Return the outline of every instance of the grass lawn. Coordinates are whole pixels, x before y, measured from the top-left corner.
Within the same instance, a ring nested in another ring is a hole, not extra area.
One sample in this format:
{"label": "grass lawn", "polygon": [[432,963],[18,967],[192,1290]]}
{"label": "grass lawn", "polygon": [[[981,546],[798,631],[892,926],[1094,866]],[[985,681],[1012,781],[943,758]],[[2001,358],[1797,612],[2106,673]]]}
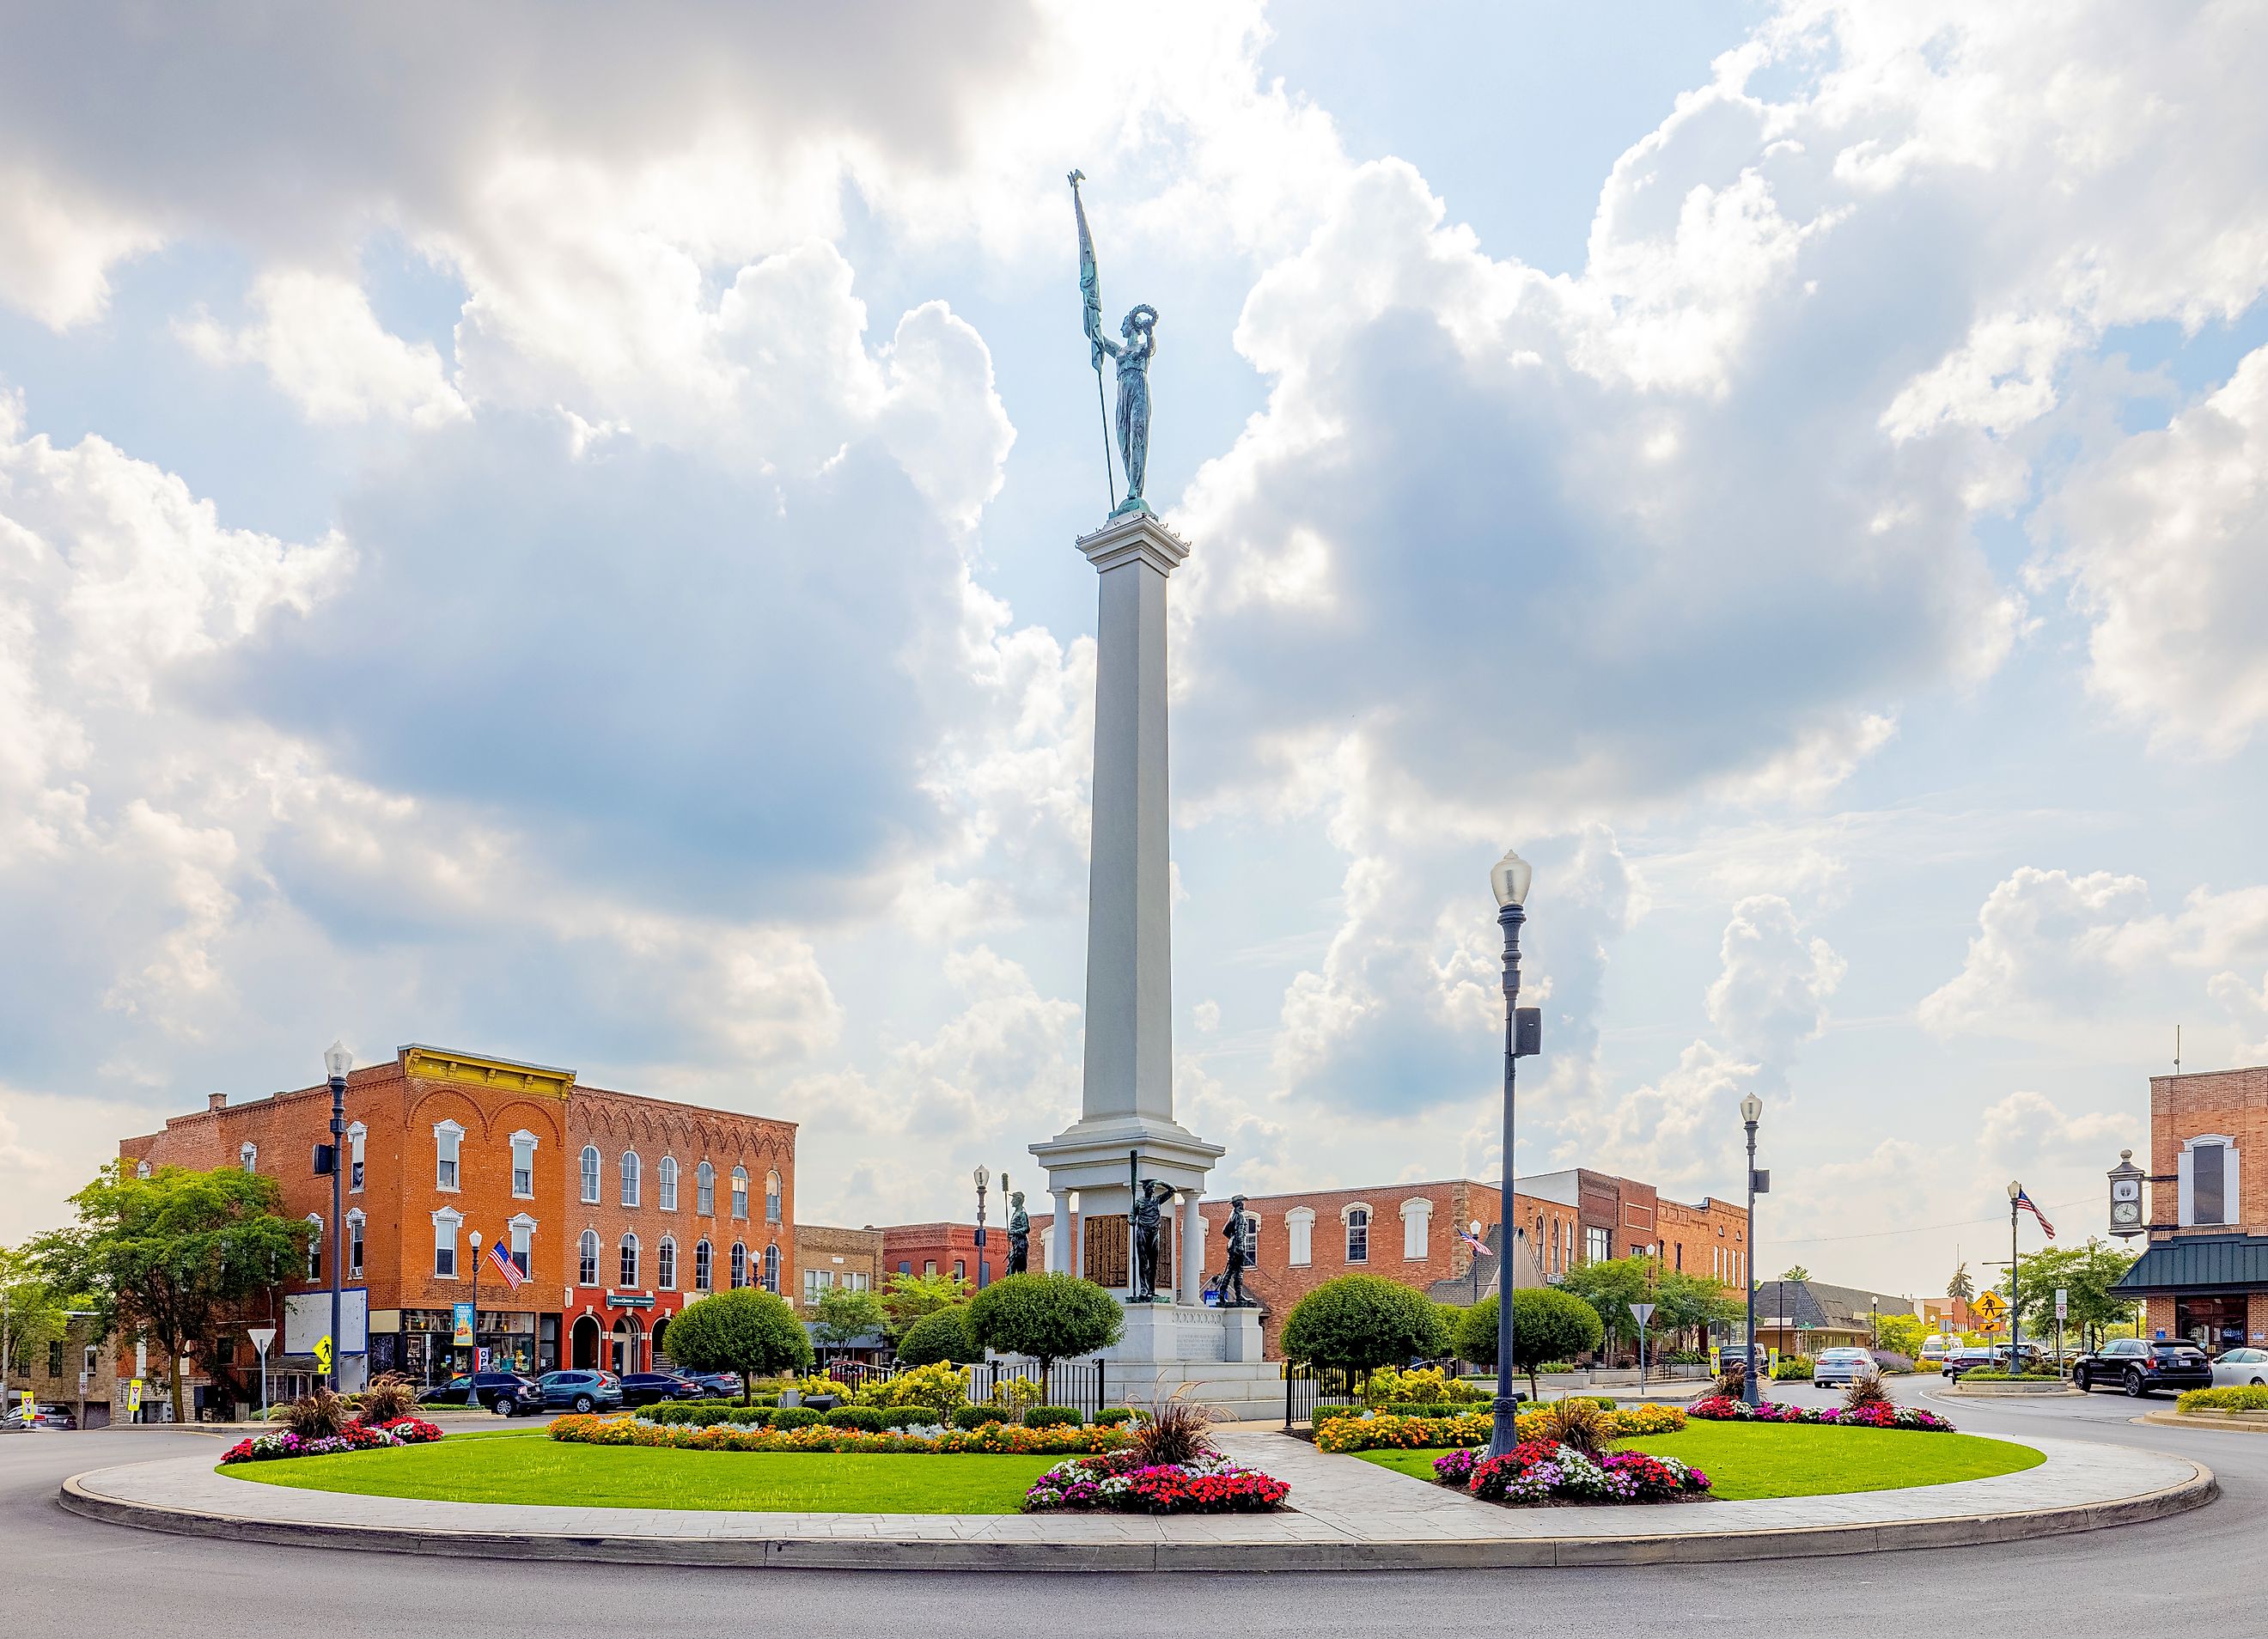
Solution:
{"label": "grass lawn", "polygon": [[1031,1482],[1061,1459],[1043,1456],[696,1452],[563,1444],[545,1438],[513,1438],[499,1429],[492,1438],[449,1436],[432,1444],[230,1466],[217,1471],[226,1476],[261,1484],[426,1499],[491,1503],[720,1510],[907,1513],[1014,1513]]}
{"label": "grass lawn", "polygon": [[[1869,1491],[1939,1484],[2021,1471],[2043,1462],[2043,1454],[2029,1448],[1979,1437],[1812,1425],[1769,1425],[1695,1421],[1681,1432],[1625,1440],[1619,1446],[1678,1459],[1705,1471],[1713,1482],[1712,1496],[1733,1500]],[[1363,1459],[1430,1481],[1438,1451],[1388,1451],[1359,1453]]]}

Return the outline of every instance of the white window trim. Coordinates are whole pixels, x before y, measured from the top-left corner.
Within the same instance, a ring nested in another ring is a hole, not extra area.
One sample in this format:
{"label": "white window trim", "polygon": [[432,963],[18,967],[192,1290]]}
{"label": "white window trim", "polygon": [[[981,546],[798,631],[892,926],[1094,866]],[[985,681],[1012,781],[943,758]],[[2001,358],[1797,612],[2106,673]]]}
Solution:
{"label": "white window trim", "polygon": [[508,1221],[506,1247],[507,1254],[516,1254],[522,1249],[515,1244],[524,1232],[526,1242],[527,1267],[522,1275],[532,1278],[533,1264],[533,1241],[539,1222],[531,1215],[520,1212]]}
{"label": "white window trim", "polygon": [[578,1154],[578,1193],[581,1204],[599,1204],[603,1187],[603,1157],[594,1144],[586,1144]]}
{"label": "white window trim", "polygon": [[[1376,1224],[1377,1215],[1367,1202],[1347,1202],[1341,1209],[1342,1236],[1341,1244],[1342,1261],[1351,1266],[1359,1261],[1366,1268],[1373,1261],[1369,1257],[1371,1233]],[[1352,1215],[1359,1210],[1365,1214],[1365,1257],[1358,1261],[1348,1255],[1350,1249],[1347,1243],[1352,1229]]]}
{"label": "white window trim", "polygon": [[[676,1290],[676,1245],[673,1235],[664,1234],[657,1243],[655,1249],[656,1290]],[[663,1263],[665,1253],[668,1262]]]}
{"label": "white window trim", "polygon": [[[2239,1198],[2239,1151],[2234,1136],[2219,1134],[2198,1134],[2185,1140],[2177,1162],[2177,1224],[2185,1227],[2222,1227],[2234,1225],[2241,1221],[2241,1205]],[[2195,1217],[2193,1189],[2193,1158],[2196,1146],[2217,1144],[2223,1148],[2223,1217],[2214,1224],[2198,1225]]]}
{"label": "white window trim", "polygon": [[[437,1148],[435,1189],[444,1193],[459,1193],[461,1187],[463,1167],[462,1150],[465,1129],[453,1120],[446,1120],[434,1125],[433,1131]],[[456,1141],[453,1160],[457,1180],[456,1183],[442,1184],[439,1180],[442,1160],[441,1145],[444,1135],[453,1136]]]}
{"label": "white window trim", "polygon": [[657,1191],[659,1209],[672,1212],[678,1210],[678,1165],[674,1155],[666,1153],[657,1163]]}
{"label": "white window trim", "polygon": [[147,1179],[152,1175],[151,1163],[146,1159],[142,1159],[136,1163],[136,1174],[137,1179]]}
{"label": "white window trim", "polygon": [[348,1191],[352,1194],[364,1193],[365,1175],[358,1171],[364,1165],[367,1129],[364,1123],[357,1121],[348,1127],[346,1135],[348,1148]]}
{"label": "white window trim", "polygon": [[[534,1199],[535,1162],[541,1142],[539,1136],[521,1128],[512,1134],[509,1142],[512,1161],[512,1196],[516,1199]],[[529,1188],[523,1192],[519,1187],[519,1157],[523,1144],[526,1150]]]}
{"label": "white window trim", "polygon": [[248,1174],[257,1171],[258,1149],[257,1144],[248,1141],[239,1146],[239,1164],[242,1170]]}
{"label": "white window trim", "polygon": [[731,1175],[731,1216],[736,1221],[747,1221],[750,1177],[745,1166],[736,1165]]}
{"label": "white window trim", "polygon": [[623,1257],[627,1254],[630,1264],[630,1279],[621,1282],[618,1290],[634,1290],[642,1287],[644,1270],[643,1245],[635,1231],[627,1231],[618,1238],[616,1274],[621,1277]]}
{"label": "white window trim", "polygon": [[[464,1279],[461,1250],[456,1244],[463,1222],[463,1215],[453,1208],[446,1207],[434,1210],[430,1216],[437,1231],[445,1226],[449,1230],[453,1273],[446,1275],[440,1274],[436,1267],[432,1277],[437,1280]],[[434,1250],[438,1253],[438,1243],[437,1238]]]}
{"label": "white window trim", "polygon": [[1420,1197],[1404,1201],[1398,1209],[1403,1227],[1403,1257],[1407,1261],[1421,1261],[1428,1256],[1430,1222],[1435,1204],[1431,1199]]}
{"label": "white window trim", "polygon": [[634,1148],[624,1150],[617,1160],[619,1206],[634,1209],[641,1204],[643,1190],[643,1163],[639,1153]]}
{"label": "white window trim", "polygon": [[1292,1267],[1309,1267],[1313,1261],[1312,1232],[1316,1215],[1311,1208],[1301,1207],[1290,1209],[1285,1214],[1287,1242],[1287,1266]]}
{"label": "white window trim", "polygon": [[361,1208],[349,1209],[345,1216],[348,1233],[345,1238],[346,1251],[346,1265],[344,1279],[362,1279],[362,1262],[354,1256],[353,1251],[357,1238],[357,1231],[366,1231],[366,1217]]}
{"label": "white window trim", "polygon": [[309,1250],[304,1279],[312,1282],[320,1280],[320,1260],[325,1250],[326,1229],[324,1220],[320,1213],[310,1212],[304,1220],[314,1226],[316,1234]]}
{"label": "white window trim", "polygon": [[[604,1271],[603,1261],[605,1249],[602,1238],[599,1237],[594,1226],[587,1225],[585,1229],[577,1238],[577,1285],[592,1289],[600,1289]],[[590,1260],[591,1277],[585,1280],[582,1271],[583,1253],[587,1245],[592,1253]]]}

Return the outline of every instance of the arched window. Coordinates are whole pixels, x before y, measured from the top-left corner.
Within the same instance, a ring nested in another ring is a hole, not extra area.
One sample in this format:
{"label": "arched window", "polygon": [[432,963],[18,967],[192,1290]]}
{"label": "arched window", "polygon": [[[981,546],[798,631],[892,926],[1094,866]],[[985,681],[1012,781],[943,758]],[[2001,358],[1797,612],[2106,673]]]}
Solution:
{"label": "arched window", "polygon": [[744,1220],[747,1217],[748,1200],[748,1174],[744,1166],[735,1165],[731,1175],[732,1216],[737,1220]]}
{"label": "arched window", "polygon": [[747,1249],[744,1244],[736,1241],[731,1248],[729,1276],[731,1288],[739,1290],[747,1284]]}
{"label": "arched window", "polygon": [[321,1281],[321,1254],[324,1238],[324,1223],[320,1214],[309,1213],[306,1221],[314,1231],[306,1248],[306,1270],[305,1279],[311,1283]]}
{"label": "arched window", "polygon": [[364,1187],[364,1166],[366,1128],[363,1123],[356,1122],[347,1129],[350,1158],[349,1172],[349,1190],[359,1194]]}
{"label": "arched window", "polygon": [[765,1186],[765,1219],[768,1224],[777,1224],[782,1222],[782,1196],[783,1189],[781,1175],[777,1170],[767,1172]]}
{"label": "arched window", "polygon": [[714,1216],[714,1170],[711,1163],[704,1158],[696,1167],[696,1213],[702,1216]]}
{"label": "arched window", "polygon": [[1367,1238],[1370,1215],[1367,1208],[1357,1206],[1347,1209],[1344,1216],[1345,1230],[1345,1261],[1351,1264],[1367,1262]]}
{"label": "arched window", "polygon": [[578,1283],[584,1286],[596,1286],[599,1283],[600,1239],[595,1230],[585,1228],[578,1240]]}
{"label": "arched window", "polygon": [[241,1169],[248,1174],[256,1171],[258,1151],[256,1144],[247,1141],[240,1146],[239,1156]]}
{"label": "arched window", "polygon": [[363,1279],[364,1253],[364,1216],[359,1209],[347,1214],[346,1278],[356,1280]]}
{"label": "arched window", "polygon": [[713,1256],[711,1246],[708,1239],[703,1238],[696,1243],[695,1253],[694,1290],[705,1293],[713,1288]]}
{"label": "arched window", "polygon": [[515,1198],[530,1199],[534,1198],[534,1158],[539,1141],[536,1135],[523,1129],[513,1134],[510,1139],[512,1164],[512,1192]]}
{"label": "arched window", "polygon": [[600,1200],[600,1152],[594,1145],[586,1145],[580,1154],[580,1199],[583,1203],[596,1204]]}
{"label": "arched window", "polygon": [[1315,1215],[1311,1208],[1299,1207],[1288,1210],[1285,1215],[1287,1245],[1286,1263],[1292,1267],[1304,1267],[1312,1264],[1312,1231]]}
{"label": "arched window", "polygon": [[664,1236],[659,1242],[657,1250],[657,1264],[656,1283],[659,1290],[667,1291],[676,1289],[676,1250],[674,1238]]}
{"label": "arched window", "polygon": [[666,1211],[675,1211],[678,1208],[678,1166],[673,1156],[665,1155],[658,1164],[658,1187],[659,1209]]}
{"label": "arched window", "polygon": [[148,1179],[151,1174],[151,1169],[150,1162],[145,1159],[138,1162],[136,1170],[136,1176],[139,1179]]}
{"label": "arched window", "polygon": [[619,1262],[619,1285],[625,1289],[637,1289],[639,1284],[640,1249],[638,1238],[633,1231],[623,1235],[620,1242]]}
{"label": "arched window", "polygon": [[445,1121],[433,1127],[437,1152],[436,1188],[444,1191],[456,1191],[459,1187],[460,1150],[464,1129],[453,1121]]}
{"label": "arched window", "polygon": [[768,1291],[777,1294],[779,1288],[781,1268],[780,1253],[777,1242],[765,1246],[762,1260],[762,1284]]}
{"label": "arched window", "polygon": [[1399,1209],[1403,1228],[1403,1258],[1407,1260],[1423,1260],[1428,1254],[1428,1234],[1433,1203],[1430,1199],[1420,1197],[1405,1201]]}
{"label": "arched window", "polygon": [[620,1160],[620,1205],[635,1208],[639,1205],[641,1178],[641,1160],[637,1151],[631,1150],[624,1151]]}

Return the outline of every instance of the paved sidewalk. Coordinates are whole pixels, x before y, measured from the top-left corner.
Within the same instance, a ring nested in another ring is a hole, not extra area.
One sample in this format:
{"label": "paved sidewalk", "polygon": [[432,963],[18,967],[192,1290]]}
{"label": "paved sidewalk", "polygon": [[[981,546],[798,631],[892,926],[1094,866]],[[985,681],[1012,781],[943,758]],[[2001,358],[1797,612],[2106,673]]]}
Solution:
{"label": "paved sidewalk", "polygon": [[1230,1456],[1290,1481],[1292,1510],[1273,1515],[1166,1518],[1112,1515],[954,1516],[754,1513],[439,1503],[279,1488],[217,1474],[204,1457],[123,1465],[78,1475],[64,1485],[63,1506],[112,1523],[232,1540],[421,1553],[673,1563],[877,1569],[1138,1569],[1270,1570],[1592,1564],[1784,1557],[1982,1542],[2097,1528],[2200,1507],[2217,1493],[2210,1471],[2185,1458],[2076,1441],[2027,1439],[2047,1460],[2021,1474],[1893,1492],[1650,1507],[1507,1510],[1297,1440],[1243,1427],[1216,1435]]}

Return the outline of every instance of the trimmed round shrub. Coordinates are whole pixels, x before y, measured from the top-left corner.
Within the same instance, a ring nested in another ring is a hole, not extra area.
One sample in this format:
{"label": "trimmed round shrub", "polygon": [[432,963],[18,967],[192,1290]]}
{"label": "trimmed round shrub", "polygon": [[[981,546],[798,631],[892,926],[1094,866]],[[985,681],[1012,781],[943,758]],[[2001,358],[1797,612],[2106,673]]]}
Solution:
{"label": "trimmed round shrub", "polygon": [[974,1363],[983,1359],[983,1352],[969,1336],[966,1304],[934,1312],[912,1324],[898,1343],[897,1356],[901,1364],[917,1367],[942,1361],[956,1364]]}
{"label": "trimmed round shrub", "polygon": [[758,1288],[742,1288],[713,1293],[685,1306],[668,1324],[669,1355],[680,1369],[699,1372],[732,1372],[743,1378],[743,1403],[747,1402],[755,1377],[807,1367],[814,1353],[802,1324],[782,1297]]}
{"label": "trimmed round shrub", "polygon": [[1083,1425],[1085,1420],[1082,1413],[1075,1407],[1043,1405],[1032,1407],[1025,1413],[1024,1426],[1034,1428],[1068,1426],[1075,1427]]}
{"label": "trimmed round shrub", "polygon": [[1449,1340],[1443,1335],[1439,1305],[1410,1288],[1377,1275],[1351,1275],[1327,1281],[1301,1298],[1290,1313],[1282,1334],[1282,1350],[1287,1357],[1359,1374],[1418,1357],[1435,1357],[1449,1352]]}
{"label": "trimmed round shrub", "polygon": [[808,1407],[794,1407],[777,1408],[769,1412],[767,1426],[776,1430],[784,1431],[821,1425],[824,1419],[824,1414]]}
{"label": "trimmed round shrub", "polygon": [[1097,1413],[1094,1422],[1097,1427],[1114,1428],[1132,1421],[1138,1415],[1133,1408],[1123,1407],[1104,1407]]}
{"label": "trimmed round shrub", "polygon": [[1103,1287],[1066,1271],[1007,1275],[980,1290],[966,1307],[967,1332],[971,1341],[980,1349],[1036,1359],[1043,1374],[1055,1361],[1091,1353],[1118,1341],[1123,1329],[1123,1308],[1115,1296]]}
{"label": "trimmed round shrub", "polygon": [[881,1432],[889,1427],[887,1412],[879,1407],[842,1407],[825,1412],[823,1421],[828,1427],[857,1429],[874,1432]]}
{"label": "trimmed round shrub", "polygon": [[[1513,1312],[1514,1351],[1513,1371],[1529,1374],[1532,1394],[1535,1373],[1567,1358],[1595,1349],[1603,1340],[1604,1327],[1596,1310],[1578,1296],[1548,1286],[1515,1290]],[[1498,1298],[1491,1294],[1465,1311],[1454,1344],[1460,1357],[1492,1369],[1497,1364]]]}
{"label": "trimmed round shrub", "polygon": [[966,1407],[954,1411],[952,1421],[954,1429],[971,1430],[1004,1422],[1004,1415],[998,1408],[990,1407]]}

